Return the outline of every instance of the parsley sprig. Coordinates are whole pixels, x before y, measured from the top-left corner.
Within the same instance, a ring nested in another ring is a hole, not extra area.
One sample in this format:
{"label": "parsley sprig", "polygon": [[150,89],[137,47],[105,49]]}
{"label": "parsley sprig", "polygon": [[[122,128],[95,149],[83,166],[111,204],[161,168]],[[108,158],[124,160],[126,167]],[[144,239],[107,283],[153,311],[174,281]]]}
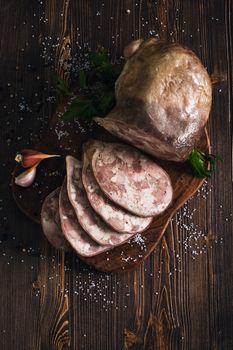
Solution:
{"label": "parsley sprig", "polygon": [[199,176],[200,177],[211,177],[212,174],[215,170],[217,161],[221,160],[222,162],[222,158],[219,155],[207,154],[195,148],[194,148],[189,156],[187,160],[188,163],[191,167],[195,175]]}
{"label": "parsley sprig", "polygon": [[54,75],[55,86],[56,90],[57,93],[60,98],[64,97],[68,97],[72,96],[72,94],[66,82],[60,77],[56,75]]}
{"label": "parsley sprig", "polygon": [[97,93],[89,94],[80,98],[76,98],[69,106],[65,113],[63,114],[62,119],[65,121],[69,121],[73,119],[82,117],[90,119],[95,116],[99,116],[103,117],[112,109],[115,103],[115,99],[113,91],[102,91],[101,93]]}
{"label": "parsley sprig", "polygon": [[[75,84],[77,87],[77,96],[70,104],[61,118],[65,121],[70,121],[79,118],[86,118],[90,119],[96,116],[102,117],[108,114],[115,104],[115,98],[114,94],[115,82],[120,74],[122,67],[120,64],[112,64],[109,60],[106,50],[102,48],[95,51],[90,51],[88,54],[88,64],[86,64],[87,68],[80,69],[76,72],[77,80]],[[67,97],[72,95],[64,81],[60,78],[57,79],[57,89],[59,96]]]}

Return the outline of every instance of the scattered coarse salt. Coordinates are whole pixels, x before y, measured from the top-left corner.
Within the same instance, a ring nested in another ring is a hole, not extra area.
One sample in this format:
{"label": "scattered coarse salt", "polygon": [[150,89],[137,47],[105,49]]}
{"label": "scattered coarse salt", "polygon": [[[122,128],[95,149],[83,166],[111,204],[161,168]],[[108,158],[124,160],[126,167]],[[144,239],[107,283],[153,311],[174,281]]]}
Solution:
{"label": "scattered coarse salt", "polygon": [[144,239],[141,234],[138,234],[134,235],[129,244],[133,245],[134,243],[138,245],[139,246],[141,250],[146,250],[146,244]]}
{"label": "scattered coarse salt", "polygon": [[[66,299],[71,293],[84,302],[92,301],[101,305],[106,312],[111,308],[118,310],[127,309],[127,305],[120,304],[119,294],[123,293],[127,301],[134,292],[129,285],[124,283],[124,278],[119,275],[113,275],[95,272],[90,268],[81,268],[79,258],[72,266],[66,262],[64,269],[66,274],[70,274],[74,282],[71,290],[68,284],[62,285],[61,280],[60,269],[63,265],[58,260],[57,255],[52,256],[42,254],[39,248],[27,247],[17,251],[17,255],[13,256],[6,252],[4,247],[2,255],[8,265],[21,261],[26,264],[29,256],[31,274],[35,273],[37,269],[38,256],[40,265],[50,266],[49,275],[41,288],[46,289],[50,283],[55,285]],[[71,47],[68,37],[59,37],[46,35],[40,38],[41,46],[41,57],[45,65],[51,66],[51,71],[55,64],[56,52],[60,50],[61,58],[59,62],[59,67],[68,79],[77,78],[77,70],[81,68],[90,69],[87,59],[87,51],[92,48],[88,42],[81,43],[80,28],[77,28],[76,38]],[[183,234],[179,239],[179,248],[186,254],[190,254],[194,259],[208,251],[214,244],[223,244],[223,236],[217,236],[209,241],[207,232],[199,228],[195,222],[196,209],[189,205],[193,202],[189,201],[177,214],[173,221],[173,225],[178,225]],[[11,91],[12,82],[7,83],[10,97],[16,99],[16,109],[3,105],[4,114],[18,113],[18,122],[27,125],[28,121],[26,112],[35,112],[35,107],[39,108],[43,93],[47,102],[55,102],[56,97],[51,95],[50,81],[44,81],[41,72],[35,71],[33,64],[28,63],[25,67],[28,72],[34,72],[38,86],[43,83],[46,87],[42,91],[33,91],[33,100],[30,100],[30,108],[26,98],[20,96],[24,93],[27,97],[23,86],[17,91]],[[49,112],[44,113],[35,113],[37,122],[36,132],[29,132],[27,136],[24,135],[24,144],[28,144],[34,140],[39,139],[41,135],[37,130],[47,125]],[[146,240],[139,233],[129,243],[143,251],[147,251]],[[195,197],[205,201],[212,189],[206,181]],[[85,133],[94,127],[92,123],[82,123],[76,118],[74,122],[78,132]],[[69,133],[63,130],[64,122],[60,121],[55,130],[58,140],[70,137]],[[7,144],[13,149],[16,141],[23,146],[22,135],[11,136],[6,139]],[[161,278],[163,271],[159,269],[155,271],[148,268],[144,272],[151,278]],[[48,19],[40,6],[40,14],[34,13],[35,21],[35,29],[38,19],[43,23],[47,23]],[[142,255],[132,258],[122,251],[121,259],[126,262],[136,262]],[[181,256],[174,250],[175,261],[177,265],[173,270],[181,273],[180,264]],[[111,39],[111,45],[117,45],[120,33],[115,33]],[[232,212],[225,217],[221,217],[227,226],[232,220]],[[146,29],[150,36],[160,36],[153,27]],[[186,21],[183,21],[183,32],[192,39],[193,35],[188,32]],[[132,285],[146,290],[146,282],[140,283],[134,281]],[[22,56],[27,52],[29,43],[26,42],[21,49]],[[141,17],[142,25],[145,29],[149,24],[147,18]],[[60,176],[55,170],[54,172],[45,173],[45,177]],[[10,239],[15,247],[18,237],[16,233]],[[161,23],[161,28],[166,28],[166,24],[156,17],[157,25]],[[104,8],[97,12],[95,16],[103,16]],[[17,65],[13,67],[18,75],[21,67]],[[218,207],[221,215],[223,211],[223,205],[219,203]],[[35,296],[41,296],[39,287],[35,292]],[[11,129],[11,122],[7,121],[6,125]],[[168,276],[175,275],[172,269]],[[212,17],[212,22],[220,19]],[[161,261],[161,269],[166,263]],[[130,14],[131,10],[127,8],[126,13]],[[35,254],[36,260],[32,263],[32,259]],[[155,295],[159,295],[159,291],[154,291]],[[1,238],[0,245],[5,244]],[[107,252],[106,261],[110,259]],[[179,13],[175,19],[179,21]],[[138,1],[135,6],[141,6]],[[33,24],[29,30],[34,30]],[[175,36],[172,30],[170,36]],[[100,24],[96,28],[101,29]],[[134,31],[138,34],[138,28]],[[86,338],[86,332],[82,335]],[[36,37],[33,32],[32,38]],[[10,221],[6,218],[4,222]],[[111,21],[115,18],[111,16]],[[201,28],[197,28],[198,33]],[[220,94],[223,89],[219,89]],[[40,5],[44,4],[41,0]],[[24,242],[21,246],[25,247]]]}
{"label": "scattered coarse salt", "polygon": [[59,130],[55,129],[55,133],[57,134],[58,140],[62,140],[60,139],[64,137],[67,138],[69,135],[70,134],[66,131],[61,131],[63,130],[57,131]]}

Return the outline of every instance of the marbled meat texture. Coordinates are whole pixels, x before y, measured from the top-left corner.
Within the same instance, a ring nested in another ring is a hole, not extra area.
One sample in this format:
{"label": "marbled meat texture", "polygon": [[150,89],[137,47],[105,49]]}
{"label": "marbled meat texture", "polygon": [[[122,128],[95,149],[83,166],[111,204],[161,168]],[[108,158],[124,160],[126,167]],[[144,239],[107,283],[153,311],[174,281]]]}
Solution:
{"label": "marbled meat texture", "polygon": [[113,201],[124,208],[137,215],[144,217],[155,216],[163,212],[170,204],[172,200],[173,192],[171,182],[167,173],[152,160],[137,150],[129,146],[122,144],[116,144],[105,143],[105,146],[95,152],[92,159],[92,168],[96,179],[100,187],[107,196]]}
{"label": "marbled meat texture", "polygon": [[59,208],[60,218],[62,230],[67,240],[79,256],[89,257],[97,255],[108,249],[107,247],[99,245],[95,241],[91,239],[89,235],[83,230],[78,221],[74,210],[69,200],[67,192],[67,183],[65,179],[60,192],[59,201]]}
{"label": "marbled meat texture", "polygon": [[61,226],[59,214],[59,198],[60,188],[58,188],[48,195],[44,201],[42,208],[41,215],[41,222],[43,231],[46,237],[49,241],[56,249],[68,251],[72,249],[71,248],[62,231]]}
{"label": "marbled meat texture", "polygon": [[143,218],[135,215],[127,211],[121,207],[113,203],[101,190],[94,176],[88,156],[84,150],[83,157],[83,165],[82,176],[83,184],[85,188],[87,195],[89,201],[92,207],[96,212],[98,214],[115,230],[119,232],[132,233],[138,233],[143,231],[149,226],[152,221],[153,217]]}
{"label": "marbled meat texture", "polygon": [[66,156],[67,176],[67,188],[69,199],[74,209],[79,222],[82,227],[98,244],[111,247],[119,245],[129,240],[133,235],[125,233],[121,234],[117,232],[108,226],[95,212],[91,206],[88,200],[85,190],[83,186],[81,177],[82,175],[82,165],[80,161],[71,156]]}
{"label": "marbled meat texture", "polygon": [[99,124],[112,133],[150,154],[162,159],[177,161],[185,161],[197,143],[202,134],[210,112],[212,96],[212,86],[207,71],[198,58],[191,50],[176,43],[162,42],[155,38],[151,38],[147,40],[138,40],[131,43],[125,50],[126,63],[116,83],[115,95],[117,101],[116,105],[106,118],[94,118]]}

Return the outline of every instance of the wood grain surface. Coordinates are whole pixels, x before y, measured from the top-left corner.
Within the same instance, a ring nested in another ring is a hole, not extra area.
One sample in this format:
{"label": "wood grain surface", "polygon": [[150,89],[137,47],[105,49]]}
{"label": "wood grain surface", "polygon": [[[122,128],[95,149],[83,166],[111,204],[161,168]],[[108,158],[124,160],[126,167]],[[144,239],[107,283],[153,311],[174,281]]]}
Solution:
{"label": "wood grain surface", "polygon": [[[16,203],[25,215],[40,224],[42,206],[47,196],[55,189],[61,186],[64,180],[65,172],[65,156],[71,155],[81,159],[83,146],[83,141],[89,140],[94,138],[102,141],[119,142],[116,138],[97,125],[91,127],[91,132],[86,132],[85,137],[73,122],[65,123],[60,119],[61,113],[68,102],[59,104],[48,125],[49,127],[43,135],[41,141],[32,146],[33,149],[42,150],[46,153],[53,154],[58,152],[62,157],[45,163],[40,167],[33,185],[27,188],[21,187],[15,184],[15,177],[24,170],[21,166],[17,164],[12,174],[12,192]],[[171,204],[167,210],[155,218],[147,229],[139,235],[134,236],[131,240],[115,248],[92,257],[84,257],[80,254],[80,259],[99,270],[103,272],[120,272],[129,271],[135,268],[146,259],[158,244],[171,220],[179,208],[191,198],[198,190],[204,182],[205,178],[194,176],[190,168],[187,164],[155,159],[156,163],[165,169],[171,180],[173,191],[173,199]],[[210,140],[206,129],[204,129],[202,134],[196,147],[200,150],[206,153],[210,153]],[[62,141],[57,138],[57,134],[54,131],[54,125],[59,126],[59,132],[70,134],[67,140]],[[55,169],[59,169],[58,175],[50,177],[44,175],[53,173]],[[67,151],[66,147],[72,142],[72,148]]]}
{"label": "wood grain surface", "polygon": [[[229,0],[198,0],[194,1],[162,0],[154,1],[134,0],[52,0],[48,1],[26,0],[0,0],[0,115],[0,261],[1,267],[0,284],[1,314],[0,321],[0,349],[13,350],[94,349],[98,350],[145,349],[233,349],[233,301],[232,162],[232,21],[233,3]],[[208,126],[213,153],[219,153],[224,160],[213,177],[202,188],[174,217],[161,242],[147,260],[136,271],[119,274],[107,274],[96,272],[83,263],[73,254],[65,256],[52,248],[43,236],[40,228],[24,216],[15,205],[10,191],[11,173],[14,168],[14,157],[17,150],[35,143],[39,140],[55,107],[51,93],[52,73],[55,69],[67,78],[67,66],[88,46],[94,49],[99,45],[106,47],[114,58],[120,57],[124,46],[134,38],[158,36],[162,39],[174,40],[191,47],[199,56],[215,80],[220,82],[214,86],[212,113]]]}

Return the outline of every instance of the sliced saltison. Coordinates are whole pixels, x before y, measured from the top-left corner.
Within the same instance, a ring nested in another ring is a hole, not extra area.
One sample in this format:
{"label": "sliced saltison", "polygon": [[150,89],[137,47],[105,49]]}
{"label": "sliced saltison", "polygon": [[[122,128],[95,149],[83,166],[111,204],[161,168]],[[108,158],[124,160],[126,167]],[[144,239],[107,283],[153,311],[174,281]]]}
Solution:
{"label": "sliced saltison", "polygon": [[89,234],[91,238],[101,245],[111,247],[119,245],[125,242],[130,239],[134,235],[123,233],[121,234],[110,228],[95,212],[92,208],[89,202],[84,188],[82,182],[82,165],[80,161],[71,156],[66,156],[67,178],[67,190],[69,199],[75,211],[78,220],[83,229]]}
{"label": "sliced saltison", "polygon": [[127,211],[114,203],[101,191],[100,187],[95,178],[91,166],[91,161],[93,154],[98,146],[98,141],[88,142],[88,143],[84,145],[83,160],[82,179],[84,187],[86,191],[87,196],[90,203],[95,212],[101,216],[103,220],[115,230],[119,232],[132,233],[138,233],[143,231],[149,226],[152,221],[152,217],[145,218],[137,216]]}
{"label": "sliced saltison", "polygon": [[170,204],[172,200],[173,192],[170,178],[164,170],[148,157],[144,155],[139,151],[130,146],[118,143],[103,143],[96,150],[92,158],[92,168],[96,179],[102,191],[114,202],[136,215],[144,217],[155,216],[163,212]]}
{"label": "sliced saltison", "polygon": [[60,188],[58,188],[48,195],[44,201],[42,208],[41,215],[41,222],[43,231],[46,237],[49,241],[56,249],[63,250],[67,251],[71,249],[71,248],[62,231],[61,226],[59,214],[59,198]]}
{"label": "sliced saltison", "polygon": [[80,225],[78,221],[74,210],[69,200],[67,192],[67,184],[65,179],[60,192],[59,201],[59,209],[61,225],[62,230],[67,240],[79,256],[89,257],[97,255],[108,249],[107,247],[99,245],[93,240],[89,236],[83,229]]}

